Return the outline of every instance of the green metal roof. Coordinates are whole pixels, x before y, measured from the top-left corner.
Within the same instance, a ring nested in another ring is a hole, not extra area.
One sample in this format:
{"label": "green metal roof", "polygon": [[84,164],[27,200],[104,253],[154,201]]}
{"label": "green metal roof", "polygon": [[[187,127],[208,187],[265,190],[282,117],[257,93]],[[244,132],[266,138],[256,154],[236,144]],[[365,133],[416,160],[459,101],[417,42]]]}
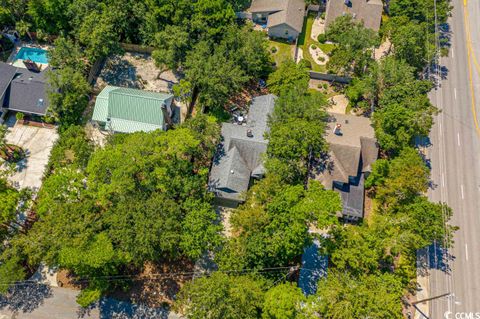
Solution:
{"label": "green metal roof", "polygon": [[165,124],[164,114],[162,110],[162,105],[170,106],[173,99],[173,95],[169,94],[144,91],[135,89],[107,86],[98,96],[96,100],[95,107],[92,119],[99,122],[108,123],[108,129],[119,132],[129,133],[139,131],[150,131],[164,128]]}

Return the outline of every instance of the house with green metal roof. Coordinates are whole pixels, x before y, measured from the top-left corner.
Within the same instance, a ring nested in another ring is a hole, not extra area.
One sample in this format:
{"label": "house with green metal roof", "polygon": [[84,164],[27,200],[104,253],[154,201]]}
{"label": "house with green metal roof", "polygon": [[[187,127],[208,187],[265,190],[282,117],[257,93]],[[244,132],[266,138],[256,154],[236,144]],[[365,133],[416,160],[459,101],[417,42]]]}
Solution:
{"label": "house with green metal roof", "polygon": [[109,131],[125,133],[131,133],[139,131],[147,132],[159,129],[166,130],[172,115],[171,105],[173,100],[173,94],[152,92],[135,89],[110,86],[106,86],[97,97],[93,114],[92,120],[98,123],[102,129]]}

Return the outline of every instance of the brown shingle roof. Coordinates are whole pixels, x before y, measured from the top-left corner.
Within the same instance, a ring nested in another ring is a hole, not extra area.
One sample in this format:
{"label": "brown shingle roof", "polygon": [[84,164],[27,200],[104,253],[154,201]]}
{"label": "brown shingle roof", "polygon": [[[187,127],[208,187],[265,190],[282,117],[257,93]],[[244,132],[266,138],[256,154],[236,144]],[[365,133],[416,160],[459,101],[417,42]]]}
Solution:
{"label": "brown shingle roof", "polygon": [[381,0],[350,0],[350,5],[346,5],[345,0],[329,0],[327,4],[326,13],[326,26],[333,22],[336,18],[345,14],[349,14],[355,17],[356,20],[363,21],[365,27],[378,31],[380,27],[383,8],[383,4]]}
{"label": "brown shingle roof", "polygon": [[252,4],[250,8],[250,12],[254,13],[258,12],[269,13],[267,27],[272,27],[283,24],[285,23],[300,33],[302,31],[305,12],[305,4],[304,0],[253,0]]}
{"label": "brown shingle roof", "polygon": [[[365,117],[350,115],[335,114],[330,116],[325,138],[328,143],[330,148],[329,155],[322,173],[318,177],[327,188],[331,188],[333,181],[348,183],[350,176],[356,176],[361,172],[369,171],[372,163],[378,158],[378,147],[375,140],[373,128],[369,119]],[[335,134],[333,131],[337,123],[341,125],[340,135]]]}

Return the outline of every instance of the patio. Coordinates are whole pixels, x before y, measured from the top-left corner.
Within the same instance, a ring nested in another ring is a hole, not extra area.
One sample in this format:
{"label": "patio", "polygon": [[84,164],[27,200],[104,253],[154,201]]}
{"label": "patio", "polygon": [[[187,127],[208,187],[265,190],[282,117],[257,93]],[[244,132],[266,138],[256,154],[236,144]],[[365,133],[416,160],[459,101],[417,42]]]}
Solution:
{"label": "patio", "polygon": [[15,117],[11,115],[7,122],[7,126],[9,126],[8,132],[6,136],[7,143],[10,143],[22,147],[26,153],[26,158],[18,163],[15,172],[9,179],[16,188],[22,188],[29,187],[38,190],[42,183],[42,179],[45,168],[48,163],[50,152],[58,136],[56,129],[23,125],[15,123]]}

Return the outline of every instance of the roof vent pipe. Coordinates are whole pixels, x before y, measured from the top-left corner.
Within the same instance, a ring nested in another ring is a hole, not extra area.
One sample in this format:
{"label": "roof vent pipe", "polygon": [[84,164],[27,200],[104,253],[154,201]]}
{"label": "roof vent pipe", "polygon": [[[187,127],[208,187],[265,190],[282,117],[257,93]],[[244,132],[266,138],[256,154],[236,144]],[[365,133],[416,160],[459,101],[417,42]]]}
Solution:
{"label": "roof vent pipe", "polygon": [[252,138],[253,138],[253,133],[251,129],[248,129],[246,133],[247,137]]}

